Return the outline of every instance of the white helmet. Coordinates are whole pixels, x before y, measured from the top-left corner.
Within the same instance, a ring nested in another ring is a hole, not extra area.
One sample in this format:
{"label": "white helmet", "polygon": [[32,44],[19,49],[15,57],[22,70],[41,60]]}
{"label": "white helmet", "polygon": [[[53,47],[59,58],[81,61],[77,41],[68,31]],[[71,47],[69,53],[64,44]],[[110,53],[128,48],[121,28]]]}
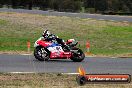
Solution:
{"label": "white helmet", "polygon": [[50,34],[50,31],[46,30],[44,31],[43,31],[42,35],[44,38],[48,38]]}

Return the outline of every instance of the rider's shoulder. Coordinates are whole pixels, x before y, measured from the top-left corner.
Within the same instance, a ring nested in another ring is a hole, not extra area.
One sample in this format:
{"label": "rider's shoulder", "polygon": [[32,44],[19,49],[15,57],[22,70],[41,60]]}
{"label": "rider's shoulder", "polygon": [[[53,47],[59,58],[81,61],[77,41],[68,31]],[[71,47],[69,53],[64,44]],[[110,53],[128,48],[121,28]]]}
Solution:
{"label": "rider's shoulder", "polygon": [[40,39],[44,39],[44,37],[40,37]]}

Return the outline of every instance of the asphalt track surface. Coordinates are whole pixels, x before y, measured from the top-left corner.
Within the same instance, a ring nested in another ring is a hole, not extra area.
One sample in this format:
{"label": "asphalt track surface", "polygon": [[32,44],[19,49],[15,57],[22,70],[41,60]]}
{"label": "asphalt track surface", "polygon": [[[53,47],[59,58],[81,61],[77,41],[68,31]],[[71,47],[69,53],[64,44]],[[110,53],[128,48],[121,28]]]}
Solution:
{"label": "asphalt track surface", "polygon": [[0,72],[28,72],[26,73],[31,72],[39,73],[48,72],[65,73],[76,73],[79,71],[77,70],[79,66],[83,66],[87,73],[105,73],[115,73],[115,74],[119,73],[128,74],[132,74],[132,58],[104,58],[90,57],[86,57],[84,61],[80,62],[73,62],[70,60],[53,60],[46,62],[41,62],[35,59],[33,55],[14,55],[0,54]]}
{"label": "asphalt track surface", "polygon": [[32,10],[18,9],[12,9],[0,8],[0,12],[15,12],[24,13],[39,14],[51,16],[64,16],[73,17],[86,18],[90,18],[100,20],[106,20],[117,21],[132,22],[132,16],[123,16],[109,15],[105,15],[93,14],[79,13],[75,13],[61,12],[51,11],[53,12],[49,11],[45,11],[37,10]]}

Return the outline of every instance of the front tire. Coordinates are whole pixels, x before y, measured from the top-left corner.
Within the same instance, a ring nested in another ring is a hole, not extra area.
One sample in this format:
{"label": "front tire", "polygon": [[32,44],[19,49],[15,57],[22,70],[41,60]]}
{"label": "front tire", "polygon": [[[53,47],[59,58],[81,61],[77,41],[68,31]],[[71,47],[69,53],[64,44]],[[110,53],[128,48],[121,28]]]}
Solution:
{"label": "front tire", "polygon": [[77,49],[79,50],[75,53],[73,53],[73,55],[71,59],[72,60],[75,62],[80,62],[84,60],[85,56],[85,55],[81,49]]}
{"label": "front tire", "polygon": [[45,48],[39,46],[38,48],[37,46],[34,50],[34,55],[37,60],[42,61],[48,61],[49,59],[49,55],[47,51],[46,52]]}

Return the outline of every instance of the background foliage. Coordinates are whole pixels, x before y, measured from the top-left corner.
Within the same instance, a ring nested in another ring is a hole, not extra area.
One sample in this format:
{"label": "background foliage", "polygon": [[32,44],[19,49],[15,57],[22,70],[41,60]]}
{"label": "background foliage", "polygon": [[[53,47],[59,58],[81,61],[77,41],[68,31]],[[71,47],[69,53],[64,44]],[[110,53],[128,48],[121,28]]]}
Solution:
{"label": "background foliage", "polygon": [[132,13],[132,0],[0,0],[0,7],[5,7],[5,6],[9,8],[19,8],[30,9],[37,8],[43,10],[54,10],[59,11],[76,12],[85,12],[96,13],[100,13],[110,11],[118,13],[123,13],[121,12],[128,13]]}

